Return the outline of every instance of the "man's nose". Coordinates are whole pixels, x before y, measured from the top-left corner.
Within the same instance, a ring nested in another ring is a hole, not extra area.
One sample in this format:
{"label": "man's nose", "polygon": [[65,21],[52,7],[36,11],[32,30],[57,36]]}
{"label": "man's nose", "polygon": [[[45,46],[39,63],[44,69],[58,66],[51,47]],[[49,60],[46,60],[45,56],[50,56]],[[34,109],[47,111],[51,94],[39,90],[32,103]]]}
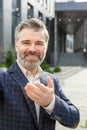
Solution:
{"label": "man's nose", "polygon": [[32,43],[29,47],[30,52],[31,51],[35,51],[36,49],[36,47],[34,43]]}

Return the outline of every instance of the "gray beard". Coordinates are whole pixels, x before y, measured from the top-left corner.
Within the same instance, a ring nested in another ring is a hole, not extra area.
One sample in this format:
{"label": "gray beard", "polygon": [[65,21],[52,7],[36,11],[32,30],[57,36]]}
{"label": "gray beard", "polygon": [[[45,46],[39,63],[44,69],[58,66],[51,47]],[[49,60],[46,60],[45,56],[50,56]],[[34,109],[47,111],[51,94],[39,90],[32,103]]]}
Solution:
{"label": "gray beard", "polygon": [[17,58],[19,62],[23,64],[26,68],[33,69],[37,68],[39,65],[40,67],[40,65],[43,61],[45,58],[45,56],[47,54],[43,54],[45,55],[41,58],[36,62],[27,62],[24,57],[20,57],[18,53],[17,55]]}
{"label": "gray beard", "polygon": [[21,60],[21,61],[27,68],[34,69],[42,63],[40,61],[36,62],[28,62],[24,60]]}

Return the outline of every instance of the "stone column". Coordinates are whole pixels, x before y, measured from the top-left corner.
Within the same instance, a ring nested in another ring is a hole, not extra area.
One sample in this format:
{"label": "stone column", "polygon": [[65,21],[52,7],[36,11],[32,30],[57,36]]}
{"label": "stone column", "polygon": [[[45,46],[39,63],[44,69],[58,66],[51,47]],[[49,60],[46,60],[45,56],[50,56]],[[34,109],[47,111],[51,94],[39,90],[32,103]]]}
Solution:
{"label": "stone column", "polygon": [[2,41],[4,50],[8,50],[9,48],[9,44],[11,44],[12,34],[11,36],[12,32],[12,28],[11,30],[12,24],[12,0],[7,1],[5,0],[1,1],[3,2],[2,5],[2,31],[3,29],[2,33],[3,37],[2,35]]}
{"label": "stone column", "polygon": [[57,14],[55,14],[55,18],[54,29],[54,66],[57,66],[58,60],[58,32],[57,27],[58,29],[57,24]]}
{"label": "stone column", "polygon": [[84,22],[84,45],[83,46],[85,47],[82,47],[87,49],[87,18]]}
{"label": "stone column", "polygon": [[28,18],[27,17],[27,0],[21,0],[21,20]]}

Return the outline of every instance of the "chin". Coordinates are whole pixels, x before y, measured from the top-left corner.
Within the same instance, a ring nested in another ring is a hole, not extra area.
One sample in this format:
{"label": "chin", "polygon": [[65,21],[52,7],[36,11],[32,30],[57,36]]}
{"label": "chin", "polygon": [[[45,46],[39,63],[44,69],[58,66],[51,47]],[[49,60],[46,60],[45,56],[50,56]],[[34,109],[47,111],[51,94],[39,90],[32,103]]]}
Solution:
{"label": "chin", "polygon": [[41,62],[39,61],[37,62],[25,62],[25,66],[30,69],[34,69],[38,67],[39,66]]}

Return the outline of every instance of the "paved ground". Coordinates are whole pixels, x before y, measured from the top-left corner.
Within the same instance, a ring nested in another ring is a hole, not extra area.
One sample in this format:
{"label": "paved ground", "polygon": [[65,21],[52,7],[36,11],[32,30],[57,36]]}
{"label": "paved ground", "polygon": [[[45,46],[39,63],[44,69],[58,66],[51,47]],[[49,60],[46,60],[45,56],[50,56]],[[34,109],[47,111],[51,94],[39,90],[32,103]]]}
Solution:
{"label": "paved ground", "polygon": [[[74,130],[87,130],[87,128],[84,128],[86,120],[87,120],[87,68],[82,68],[78,71],[80,72],[75,73],[72,75],[66,78],[65,77],[63,80],[61,76],[62,81],[61,79],[62,90],[63,89],[65,93],[69,98],[78,108],[80,112],[80,121],[79,126]],[[63,127],[63,126],[58,123],[57,122],[56,129],[57,130],[72,130],[69,128]],[[60,74],[56,74],[57,76],[59,75],[60,78]]]}

